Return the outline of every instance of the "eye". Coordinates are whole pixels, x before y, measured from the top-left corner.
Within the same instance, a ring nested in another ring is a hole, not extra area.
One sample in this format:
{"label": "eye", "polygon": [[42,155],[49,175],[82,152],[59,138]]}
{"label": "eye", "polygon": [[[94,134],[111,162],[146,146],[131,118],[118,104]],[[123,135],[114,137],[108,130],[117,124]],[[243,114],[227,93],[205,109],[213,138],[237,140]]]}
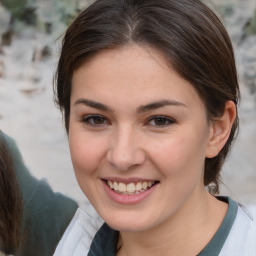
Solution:
{"label": "eye", "polygon": [[175,123],[175,121],[167,117],[163,116],[153,116],[155,117],[151,117],[147,123],[148,125],[153,126],[164,127],[169,125]]}
{"label": "eye", "polygon": [[96,127],[103,126],[107,124],[108,124],[108,122],[106,118],[100,115],[88,115],[82,118],[82,122],[86,124],[87,125]]}

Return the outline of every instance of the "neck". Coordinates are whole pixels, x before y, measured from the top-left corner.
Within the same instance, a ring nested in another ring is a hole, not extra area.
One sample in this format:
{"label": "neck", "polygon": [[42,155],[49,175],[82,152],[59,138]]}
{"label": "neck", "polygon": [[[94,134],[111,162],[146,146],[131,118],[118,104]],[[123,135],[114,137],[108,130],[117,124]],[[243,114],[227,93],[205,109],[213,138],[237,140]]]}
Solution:
{"label": "neck", "polygon": [[168,220],[156,227],[154,227],[149,230],[138,232],[120,232],[119,246],[121,244],[121,248],[119,251],[118,256],[143,255],[151,256],[156,255],[168,256],[172,255],[187,256],[191,255],[192,256],[197,255],[208,243],[214,235],[220,226],[226,214],[228,206],[227,204],[220,201],[206,192],[198,201],[190,200],[183,208]]}

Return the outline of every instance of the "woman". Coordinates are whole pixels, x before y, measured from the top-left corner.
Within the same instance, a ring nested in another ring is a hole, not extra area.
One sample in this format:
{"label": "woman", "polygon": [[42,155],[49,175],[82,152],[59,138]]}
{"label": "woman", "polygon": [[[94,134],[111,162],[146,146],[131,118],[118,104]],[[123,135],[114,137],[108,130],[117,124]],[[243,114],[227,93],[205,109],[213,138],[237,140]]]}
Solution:
{"label": "woman", "polygon": [[2,252],[9,253],[13,252],[17,248],[20,243],[20,237],[22,214],[22,202],[19,189],[17,183],[15,175],[13,169],[13,163],[11,155],[4,141],[0,139],[0,195],[1,199],[0,224],[1,228],[0,229],[0,256]]}
{"label": "woman", "polygon": [[228,34],[216,15],[199,0],[157,0],[98,0],[78,16],[68,29],[65,35],[56,76],[56,100],[64,115],[73,165],[79,185],[97,212],[105,222],[98,231],[93,214],[91,218],[84,210],[78,211],[54,255],[119,255],[201,255],[255,255],[255,244],[252,240],[256,225],[240,206],[230,198],[216,196],[219,191],[220,170],[235,137],[238,125],[237,108],[239,93],[236,69],[232,46]]}
{"label": "woman", "polygon": [[0,129],[0,189],[1,200],[0,223],[1,227],[0,232],[0,256],[2,251],[4,254],[10,254],[20,256],[48,256],[52,255],[60,239],[75,213],[77,207],[77,203],[59,193],[53,192],[49,185],[43,180],[38,180],[32,176],[26,166],[24,165],[22,157],[13,139],[5,134]]}

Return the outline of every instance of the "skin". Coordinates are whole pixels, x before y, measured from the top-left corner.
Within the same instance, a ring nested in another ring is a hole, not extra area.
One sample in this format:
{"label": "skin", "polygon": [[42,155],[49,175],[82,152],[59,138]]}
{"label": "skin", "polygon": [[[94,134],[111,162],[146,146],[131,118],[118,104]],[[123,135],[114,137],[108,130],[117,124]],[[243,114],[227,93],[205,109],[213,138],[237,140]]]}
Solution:
{"label": "skin", "polygon": [[[227,204],[221,202],[212,196],[206,191],[203,183],[204,163],[205,158],[217,155],[227,140],[235,115],[235,105],[228,101],[223,117],[216,122],[207,121],[205,106],[193,86],[177,74],[158,51],[151,48],[134,45],[121,48],[101,51],[84,63],[73,75],[70,111],[69,141],[72,160],[75,172],[79,185],[99,214],[112,228],[120,231],[119,243],[122,247],[118,255],[195,255],[200,252],[209,241],[220,226],[227,210]],[[150,195],[138,203],[132,204],[122,204],[115,202],[107,195],[103,180],[121,180],[127,183],[135,179],[158,181]]]}

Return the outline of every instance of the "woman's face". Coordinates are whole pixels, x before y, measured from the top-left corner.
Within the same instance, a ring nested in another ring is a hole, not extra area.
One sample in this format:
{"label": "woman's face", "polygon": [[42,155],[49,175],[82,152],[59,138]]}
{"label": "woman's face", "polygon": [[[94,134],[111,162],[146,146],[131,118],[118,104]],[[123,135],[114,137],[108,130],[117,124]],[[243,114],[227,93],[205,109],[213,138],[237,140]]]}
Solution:
{"label": "woman's face", "polygon": [[204,161],[207,154],[208,145],[211,132],[211,124],[207,121],[205,107],[196,91],[190,83],[175,73],[159,52],[151,48],[133,45],[118,49],[105,50],[92,57],[74,72],[72,83],[69,141],[72,160],[77,179],[81,188],[100,215],[112,228],[122,231],[144,231],[170,222],[179,214],[185,214],[190,211],[206,193],[203,183]]}

